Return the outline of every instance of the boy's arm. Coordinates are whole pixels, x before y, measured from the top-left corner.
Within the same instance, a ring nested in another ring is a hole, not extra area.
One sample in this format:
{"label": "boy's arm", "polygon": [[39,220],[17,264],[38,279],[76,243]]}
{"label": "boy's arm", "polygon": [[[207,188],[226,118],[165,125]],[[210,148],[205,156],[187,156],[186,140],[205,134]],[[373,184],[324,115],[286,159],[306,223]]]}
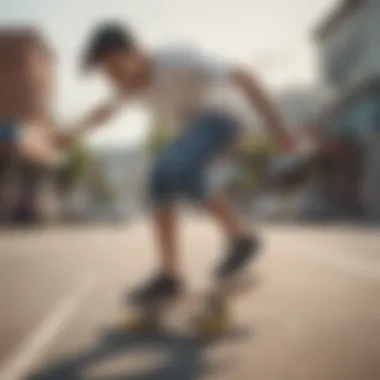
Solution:
{"label": "boy's arm", "polygon": [[104,104],[99,105],[73,126],[71,126],[74,134],[79,136],[87,132],[99,127],[104,124],[112,118],[121,108],[124,104],[126,98],[120,97],[115,99]]}
{"label": "boy's arm", "polygon": [[100,105],[95,108],[79,121],[74,124],[69,125],[64,128],[70,132],[64,133],[58,136],[56,142],[58,146],[63,147],[67,147],[71,145],[74,141],[82,137],[86,133],[90,131],[99,127],[108,121],[115,115],[117,111],[121,109],[125,102],[125,97],[121,96],[106,103]]}
{"label": "boy's arm", "polygon": [[240,88],[241,88],[257,111],[258,111],[268,124],[270,130],[275,136],[279,144],[282,149],[288,150],[293,148],[293,143],[289,132],[278,109],[269,98],[266,92],[263,88],[253,76],[244,70],[237,70],[232,73],[232,78],[235,84]]}

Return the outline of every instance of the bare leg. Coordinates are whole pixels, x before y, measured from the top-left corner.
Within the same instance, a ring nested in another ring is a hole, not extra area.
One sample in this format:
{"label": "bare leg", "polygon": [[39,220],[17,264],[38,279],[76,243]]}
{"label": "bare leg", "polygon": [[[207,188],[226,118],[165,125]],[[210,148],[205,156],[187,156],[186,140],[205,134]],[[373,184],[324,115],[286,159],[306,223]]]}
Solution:
{"label": "bare leg", "polygon": [[157,208],[153,215],[152,219],[155,235],[157,240],[159,255],[158,257],[160,266],[158,273],[149,281],[136,289],[130,293],[129,298],[130,302],[140,304],[148,304],[158,300],[174,296],[181,292],[182,285],[179,271],[177,246],[176,245],[176,226],[177,220],[174,205],[161,208]]}
{"label": "bare leg", "polygon": [[251,234],[247,226],[244,224],[236,213],[232,206],[228,201],[222,194],[218,194],[211,197],[207,202],[206,207],[209,212],[221,226],[231,241],[242,237],[249,236]]}
{"label": "bare leg", "polygon": [[155,232],[160,254],[160,262],[163,274],[171,278],[178,278],[179,276],[178,256],[176,236],[177,230],[176,231],[177,218],[176,211],[173,205],[162,208],[158,208],[153,215],[153,220]]}
{"label": "bare leg", "polygon": [[255,233],[250,231],[247,226],[243,223],[225,197],[219,194],[220,195],[215,195],[208,200],[207,207],[209,211],[219,224],[221,225],[227,236],[229,241],[229,246],[225,256],[218,265],[216,269],[216,274],[219,279],[226,279],[232,277],[246,266],[246,264],[254,259],[258,250],[258,243],[259,239]]}

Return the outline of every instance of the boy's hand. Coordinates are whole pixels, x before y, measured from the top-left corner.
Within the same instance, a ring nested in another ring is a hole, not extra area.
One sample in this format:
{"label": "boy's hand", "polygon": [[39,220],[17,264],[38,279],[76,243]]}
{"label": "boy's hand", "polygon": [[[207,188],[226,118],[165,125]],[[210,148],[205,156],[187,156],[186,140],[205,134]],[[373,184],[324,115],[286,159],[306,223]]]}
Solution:
{"label": "boy's hand", "polygon": [[291,134],[287,133],[276,137],[276,149],[278,152],[286,154],[293,153],[297,150],[297,146],[296,142],[294,138]]}
{"label": "boy's hand", "polygon": [[58,148],[60,149],[64,149],[64,150],[68,149],[75,143],[76,139],[74,135],[69,133],[64,133],[57,136],[55,142]]}

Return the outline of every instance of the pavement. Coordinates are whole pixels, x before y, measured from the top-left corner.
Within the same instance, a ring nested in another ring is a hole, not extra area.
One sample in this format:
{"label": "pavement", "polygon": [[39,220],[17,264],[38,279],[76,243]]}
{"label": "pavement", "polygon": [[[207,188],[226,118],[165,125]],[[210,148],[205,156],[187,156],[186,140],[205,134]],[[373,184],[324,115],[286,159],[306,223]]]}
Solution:
{"label": "pavement", "polygon": [[[121,308],[120,298],[125,290],[140,282],[153,271],[156,262],[154,243],[147,221],[141,220],[127,226],[110,226],[58,228],[0,233],[0,380],[7,380],[220,380],[380,380],[380,230],[350,227],[265,225],[259,227],[267,244],[256,267],[257,285],[249,294],[235,300],[232,331],[214,342],[205,342],[188,333],[182,322],[189,317],[189,309],[173,312],[172,328],[159,334],[136,335],[125,332],[119,327],[127,312]],[[184,217],[181,234],[182,268],[190,289],[204,290],[211,279],[209,273],[223,246],[223,241],[217,228],[205,218]]]}

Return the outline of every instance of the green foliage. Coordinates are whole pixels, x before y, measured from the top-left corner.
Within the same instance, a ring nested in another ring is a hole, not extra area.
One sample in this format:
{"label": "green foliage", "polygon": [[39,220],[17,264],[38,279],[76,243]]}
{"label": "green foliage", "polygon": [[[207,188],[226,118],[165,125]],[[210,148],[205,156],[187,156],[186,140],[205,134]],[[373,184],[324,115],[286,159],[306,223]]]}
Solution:
{"label": "green foliage", "polygon": [[160,123],[156,122],[154,125],[150,134],[148,137],[148,141],[147,145],[149,153],[154,156],[155,156],[164,150],[173,140],[177,136],[176,132],[170,130]]}
{"label": "green foliage", "polygon": [[246,193],[247,192],[254,192],[260,184],[274,151],[274,146],[269,136],[265,135],[260,135],[247,135],[242,144],[240,155],[240,162],[243,168],[242,185]]}
{"label": "green foliage", "polygon": [[115,188],[111,184],[107,177],[104,167],[101,165],[97,165],[93,164],[91,168],[87,173],[87,184],[89,192],[94,200],[101,203],[106,203],[111,202],[117,198],[117,192]]}
{"label": "green foliage", "polygon": [[89,151],[84,144],[76,143],[71,149],[68,153],[68,158],[65,164],[58,170],[56,178],[56,182],[59,190],[62,192],[70,191],[78,182],[85,179],[89,169],[91,156]]}

